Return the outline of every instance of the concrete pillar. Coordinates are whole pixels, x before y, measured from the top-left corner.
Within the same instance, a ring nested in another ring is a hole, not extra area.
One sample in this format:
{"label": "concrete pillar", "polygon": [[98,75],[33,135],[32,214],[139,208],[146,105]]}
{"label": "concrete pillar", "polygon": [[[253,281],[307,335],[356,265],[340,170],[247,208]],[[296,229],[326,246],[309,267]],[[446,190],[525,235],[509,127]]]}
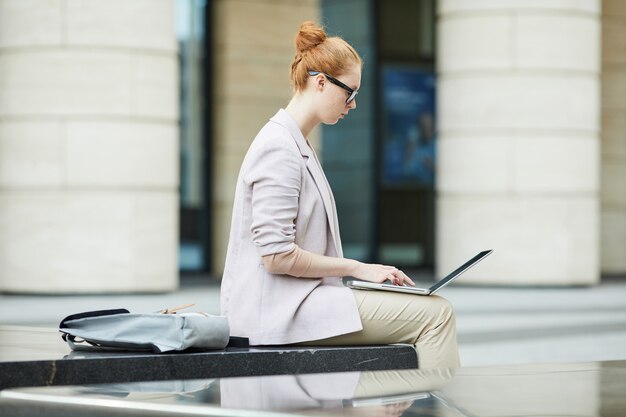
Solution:
{"label": "concrete pillar", "polygon": [[437,200],[437,267],[439,275],[449,271],[481,249],[493,248],[496,252],[479,267],[469,271],[462,280],[467,283],[553,285],[594,284],[599,279],[599,111],[600,1],[490,0],[440,0],[438,12],[438,106],[439,126]]}
{"label": "concrete pillar", "polygon": [[174,2],[170,0],[0,0],[0,291],[50,293],[145,291],[165,291],[177,288],[178,132],[177,47],[174,28]]}
{"label": "concrete pillar", "polygon": [[601,109],[602,137],[601,212],[601,269],[603,273],[614,275],[626,275],[626,2],[619,0],[602,0],[602,94]]}
{"label": "concrete pillar", "polygon": [[[292,94],[289,79],[290,66],[295,52],[294,38],[303,20],[318,20],[319,14],[318,0],[305,0],[297,2],[277,0],[216,0],[212,2],[214,9],[214,81],[213,116],[215,121],[213,134],[213,193],[212,197],[213,221],[213,272],[219,276],[223,271],[229,235],[235,186],[241,163],[250,144],[260,129],[279,109],[286,106]],[[315,133],[312,139],[315,146],[319,133]]]}

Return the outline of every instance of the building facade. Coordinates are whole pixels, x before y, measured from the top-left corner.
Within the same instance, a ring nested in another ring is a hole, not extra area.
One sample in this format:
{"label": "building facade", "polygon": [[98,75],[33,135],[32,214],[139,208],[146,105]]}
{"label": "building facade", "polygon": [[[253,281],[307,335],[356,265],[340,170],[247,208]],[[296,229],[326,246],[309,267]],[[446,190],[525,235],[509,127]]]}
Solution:
{"label": "building facade", "polygon": [[317,20],[352,43],[366,60],[357,110],[336,126],[324,127],[312,134],[336,197],[346,256],[410,268],[433,268],[441,276],[483,248],[495,249],[494,256],[466,275],[466,282],[502,285],[588,285],[598,283],[603,275],[626,274],[626,6],[620,0],[396,0],[130,0],[0,0],[0,291],[39,293],[169,291],[178,287],[181,270],[221,276],[226,250],[235,183],[242,158],[260,126],[291,98],[288,71],[293,54],[293,38],[302,20]]}

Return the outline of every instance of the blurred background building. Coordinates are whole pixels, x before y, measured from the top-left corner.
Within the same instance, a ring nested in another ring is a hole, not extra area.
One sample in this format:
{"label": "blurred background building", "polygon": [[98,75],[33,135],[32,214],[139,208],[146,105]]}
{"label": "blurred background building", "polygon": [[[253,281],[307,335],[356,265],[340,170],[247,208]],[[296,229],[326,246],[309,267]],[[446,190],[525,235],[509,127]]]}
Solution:
{"label": "blurred background building", "polygon": [[224,263],[235,183],[242,158],[259,128],[292,96],[287,73],[294,53],[293,38],[302,20],[316,20],[354,45],[366,61],[356,110],[336,126],[323,127],[313,134],[337,200],[345,256],[444,274],[483,248],[496,249],[489,261],[468,272],[464,282],[503,285],[588,285],[598,283],[604,275],[626,275],[626,1],[611,0],[0,0],[0,291],[48,293],[173,291],[190,273],[218,280]]}

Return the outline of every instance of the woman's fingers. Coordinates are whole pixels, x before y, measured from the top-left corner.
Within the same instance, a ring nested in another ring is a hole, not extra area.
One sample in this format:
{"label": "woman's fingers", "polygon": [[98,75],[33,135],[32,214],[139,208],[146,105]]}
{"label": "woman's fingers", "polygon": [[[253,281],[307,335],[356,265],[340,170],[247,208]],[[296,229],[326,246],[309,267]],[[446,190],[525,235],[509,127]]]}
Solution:
{"label": "woman's fingers", "polygon": [[402,271],[393,266],[376,264],[361,264],[361,273],[358,274],[357,278],[359,278],[374,282],[380,282],[389,281],[395,285],[408,285],[415,286],[414,282]]}
{"label": "woman's fingers", "polygon": [[392,281],[394,285],[403,285],[407,284],[408,285],[415,286],[415,283],[402,271],[395,268],[394,267],[394,271],[392,273],[392,277],[394,277],[390,280]]}
{"label": "woman's fingers", "polygon": [[403,281],[408,284],[412,286],[415,286],[415,284],[403,271],[399,271],[401,274],[403,278]]}

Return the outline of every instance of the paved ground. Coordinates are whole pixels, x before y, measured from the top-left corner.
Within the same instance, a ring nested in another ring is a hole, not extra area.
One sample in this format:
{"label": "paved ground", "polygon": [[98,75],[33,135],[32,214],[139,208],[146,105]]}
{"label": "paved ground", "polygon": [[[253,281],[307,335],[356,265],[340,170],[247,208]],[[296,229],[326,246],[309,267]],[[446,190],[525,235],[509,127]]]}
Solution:
{"label": "paved ground", "polygon": [[[472,287],[456,284],[441,291],[456,307],[461,358],[464,366],[587,361],[598,360],[626,359],[626,279],[605,279],[600,286],[576,288],[514,288]],[[219,288],[214,285],[202,285],[196,280],[186,280],[179,291],[170,294],[150,295],[45,296],[0,295],[0,324],[56,327],[62,318],[73,313],[91,310],[124,307],[133,312],[149,312],[190,303],[197,303],[195,309],[215,314],[219,313]]]}

